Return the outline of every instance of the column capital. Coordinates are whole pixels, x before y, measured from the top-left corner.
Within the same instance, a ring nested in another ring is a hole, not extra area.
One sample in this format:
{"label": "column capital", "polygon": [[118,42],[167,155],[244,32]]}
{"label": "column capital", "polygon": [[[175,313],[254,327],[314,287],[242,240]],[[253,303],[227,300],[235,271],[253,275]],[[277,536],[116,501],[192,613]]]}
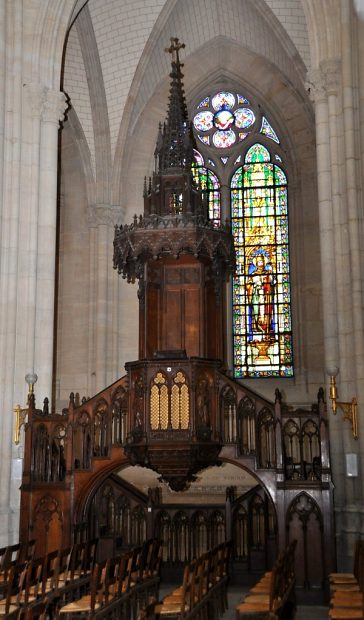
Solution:
{"label": "column capital", "polygon": [[325,83],[326,90],[328,95],[334,95],[338,94],[339,89],[341,81],[341,60],[334,58],[320,62],[320,67]]}
{"label": "column capital", "polygon": [[51,89],[43,85],[36,83],[30,83],[23,85],[28,96],[28,100],[30,104],[31,114],[33,118],[37,118],[46,122],[50,122],[58,125],[58,124],[64,120],[64,115],[68,105],[66,96],[63,92]]}
{"label": "column capital", "polygon": [[48,89],[47,88],[46,96],[43,107],[42,114],[42,121],[58,124],[64,120],[65,113],[68,106],[67,98],[64,92]]}
{"label": "column capital", "polygon": [[87,206],[87,220],[88,226],[92,228],[97,227],[103,225],[111,227],[121,224],[124,218],[124,210],[121,206],[117,205],[99,204],[95,204]]}
{"label": "column capital", "polygon": [[305,85],[307,91],[312,102],[315,103],[326,101],[327,97],[326,85],[323,73],[320,68],[310,70],[307,74]]}

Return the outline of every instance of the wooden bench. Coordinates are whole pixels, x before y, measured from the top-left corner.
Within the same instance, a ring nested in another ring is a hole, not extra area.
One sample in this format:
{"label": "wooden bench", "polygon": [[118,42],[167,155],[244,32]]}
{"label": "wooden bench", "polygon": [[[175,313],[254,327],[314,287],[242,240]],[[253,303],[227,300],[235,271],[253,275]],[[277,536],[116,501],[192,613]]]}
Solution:
{"label": "wooden bench", "polygon": [[89,618],[135,620],[139,609],[148,602],[151,596],[157,599],[159,584],[159,572],[162,546],[160,541],[153,539],[148,541],[140,548],[132,549],[119,556],[110,558],[103,563],[96,563],[97,540],[92,540],[85,543],[76,543],[71,548],[51,552],[43,558],[32,559],[28,547],[24,550],[23,557],[27,561],[20,563],[20,546],[13,546],[2,550],[3,566],[0,599],[0,617],[18,618],[18,614],[28,614],[29,618],[45,616],[55,618],[76,617],[84,612]]}
{"label": "wooden bench", "polygon": [[[159,579],[159,574],[161,542],[153,539],[148,541],[141,547],[134,548],[120,555],[95,564],[94,568],[89,578],[90,587],[81,596],[73,597],[68,601],[64,600],[64,588],[59,589],[56,617],[61,618],[76,617],[86,613],[88,618],[96,618],[105,619],[118,618],[128,620],[135,620],[143,603],[148,602],[149,596],[158,597]],[[78,579],[73,579],[66,587],[75,589]]]}
{"label": "wooden bench", "polygon": [[346,620],[364,618],[364,541],[358,540],[355,545],[353,569],[353,573],[333,573],[329,575],[330,591],[330,604],[329,617],[333,620]]}
{"label": "wooden bench", "polygon": [[293,541],[279,556],[274,565],[272,570],[264,575],[245,597],[244,601],[236,607],[236,620],[267,620],[265,619],[274,620],[282,618],[295,608],[295,581],[294,560],[296,541]]}
{"label": "wooden bench", "polygon": [[153,603],[140,610],[139,620],[146,618],[176,620],[215,620],[223,614],[227,606],[226,588],[228,579],[229,543],[222,543],[185,566],[182,584],[169,594],[160,602]]}

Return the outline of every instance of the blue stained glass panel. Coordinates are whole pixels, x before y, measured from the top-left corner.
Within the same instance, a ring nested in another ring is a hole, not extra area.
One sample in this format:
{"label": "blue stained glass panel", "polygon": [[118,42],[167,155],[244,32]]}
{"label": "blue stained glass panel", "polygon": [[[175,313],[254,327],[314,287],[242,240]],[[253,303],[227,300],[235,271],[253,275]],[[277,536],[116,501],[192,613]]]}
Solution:
{"label": "blue stained glass panel", "polygon": [[237,100],[239,105],[242,104],[244,104],[249,105],[249,101],[243,96],[239,94],[237,94]]}
{"label": "blue stained glass panel", "polygon": [[279,144],[279,139],[276,133],[270,124],[264,116],[263,115],[261,129],[260,131],[261,133],[274,141]]}
{"label": "blue stained glass panel", "polygon": [[209,106],[210,101],[210,97],[208,96],[201,101],[197,107],[200,108],[204,108]]}
{"label": "blue stained glass panel", "polygon": [[210,145],[210,137],[208,136],[198,135],[199,140],[204,144],[209,145]]}

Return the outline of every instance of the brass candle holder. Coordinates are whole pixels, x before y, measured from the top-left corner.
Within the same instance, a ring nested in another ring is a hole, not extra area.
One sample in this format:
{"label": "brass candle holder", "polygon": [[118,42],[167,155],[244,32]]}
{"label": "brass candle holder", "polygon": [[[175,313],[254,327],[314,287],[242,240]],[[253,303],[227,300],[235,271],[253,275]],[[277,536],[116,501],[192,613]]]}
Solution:
{"label": "brass candle holder", "polygon": [[34,373],[29,373],[25,376],[25,380],[28,385],[28,402],[27,406],[23,408],[18,403],[14,408],[15,418],[14,439],[14,443],[18,446],[20,439],[20,433],[21,427],[25,425],[29,407],[30,399],[34,392],[34,385],[39,377]]}
{"label": "brass candle holder", "polygon": [[336,375],[332,372],[330,372],[330,390],[329,394],[332,405],[332,410],[334,415],[336,415],[337,408],[340,408],[343,412],[343,419],[348,420],[351,424],[352,432],[354,439],[358,439],[358,430],[357,407],[357,400],[354,396],[350,402],[344,402],[338,400],[338,395],[336,383]]}

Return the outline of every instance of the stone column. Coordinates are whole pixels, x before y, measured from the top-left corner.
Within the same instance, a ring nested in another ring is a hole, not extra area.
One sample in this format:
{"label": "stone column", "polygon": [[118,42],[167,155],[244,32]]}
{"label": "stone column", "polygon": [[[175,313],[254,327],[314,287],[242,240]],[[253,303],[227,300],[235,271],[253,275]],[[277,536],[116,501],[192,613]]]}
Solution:
{"label": "stone column", "polygon": [[321,63],[321,69],[326,88],[328,103],[328,112],[331,168],[332,204],[335,258],[335,287],[338,334],[338,350],[341,369],[340,376],[341,381],[347,380],[347,376],[353,376],[353,365],[352,360],[348,358],[345,341],[350,330],[349,319],[352,313],[349,272],[350,274],[349,245],[346,203],[343,188],[343,152],[341,147],[343,140],[341,125],[340,103],[338,97],[341,86],[341,64],[336,58]]}
{"label": "stone column", "polygon": [[[362,312],[358,308],[362,293],[359,264],[359,220],[355,172],[355,147],[353,139],[353,107],[346,103],[343,85],[351,71],[335,58],[321,62],[319,70],[309,76],[314,95],[316,119],[317,157],[323,303],[326,369],[332,372],[337,369],[338,400],[349,402],[354,395],[358,397],[360,414],[362,381],[357,380],[361,372],[363,359],[362,332]],[[359,479],[351,479],[346,476],[345,465],[345,454],[358,452],[359,446],[353,438],[349,422],[343,420],[343,412],[339,407],[335,417],[332,412],[327,384],[327,402],[330,430],[331,459],[335,489],[336,532],[338,539],[338,556],[340,569],[347,569],[352,561],[351,553],[355,539],[362,530],[362,491]],[[347,121],[345,124],[345,106],[347,106]]]}
{"label": "stone column", "polygon": [[113,332],[114,318],[119,309],[114,301],[115,286],[119,285],[113,281],[118,275],[112,270],[114,226],[122,220],[122,211],[120,207],[101,204],[88,207],[88,221],[90,229],[90,245],[94,252],[94,261],[91,256],[90,267],[90,291],[93,297],[92,302],[95,308],[93,323],[94,335],[90,342],[90,346],[94,347],[89,356],[89,370],[91,387],[95,388],[96,393],[106,387],[119,376],[116,372],[117,360],[113,357],[118,353],[112,341],[116,337]]}
{"label": "stone column", "polygon": [[319,218],[321,249],[321,271],[324,320],[325,360],[327,367],[338,366],[337,332],[335,282],[335,258],[332,201],[331,182],[331,160],[328,103],[324,77],[321,71],[317,69],[312,71],[308,77],[307,85],[309,93],[315,104],[317,167]]}
{"label": "stone column", "polygon": [[38,404],[47,396],[52,398],[53,354],[54,330],[54,310],[57,208],[57,179],[58,135],[59,124],[63,119],[67,105],[64,93],[43,87],[42,92],[42,100],[39,169],[38,229],[37,264],[35,338],[34,371],[38,374],[37,393]]}
{"label": "stone column", "polygon": [[349,452],[359,453],[359,478],[346,479],[347,500],[346,507],[346,523],[347,541],[346,548],[352,549],[356,537],[364,532],[364,495],[363,488],[364,466],[364,337],[363,314],[363,257],[362,242],[363,226],[362,203],[362,171],[359,163],[360,151],[358,137],[358,122],[360,114],[357,105],[357,65],[358,55],[357,40],[353,35],[357,26],[352,4],[341,0],[341,7],[342,90],[342,117],[344,137],[343,145],[345,161],[345,194],[347,207],[347,220],[350,285],[350,293],[352,312],[349,319],[347,342],[347,357],[352,363],[352,372],[342,387],[342,399],[349,402],[354,395],[358,399],[359,442],[350,441]]}
{"label": "stone column", "polygon": [[[338,325],[337,318],[335,243],[333,193],[336,201],[338,196],[336,186],[332,187],[332,157],[334,161],[334,170],[337,163],[335,135],[337,135],[335,127],[335,118],[333,94],[330,94],[331,122],[330,126],[329,104],[325,76],[321,68],[310,72],[307,84],[310,95],[315,105],[316,140],[317,160],[318,197],[320,236],[321,266],[322,298],[323,311],[326,391],[327,400],[329,393],[329,379],[326,372],[334,373],[339,366]],[[344,485],[342,430],[342,423],[337,414],[335,418],[331,412],[331,405],[330,400],[327,404],[328,408],[333,476],[337,490],[335,497],[337,505],[342,505],[345,496]],[[331,141],[330,128],[334,133]]]}
{"label": "stone column", "polygon": [[17,288],[17,279],[19,268],[18,248],[19,241],[18,237],[20,212],[21,139],[22,127],[22,66],[21,62],[23,9],[21,3],[2,2],[0,10],[1,48],[0,75],[3,80],[0,97],[1,126],[0,133],[0,295],[0,404],[1,416],[0,429],[1,463],[0,492],[0,544],[3,545],[16,536],[16,515],[12,515],[11,501],[12,443],[13,413],[14,400],[23,398],[25,390],[24,374],[20,383],[15,351],[19,345],[17,338],[17,313],[18,309]]}

